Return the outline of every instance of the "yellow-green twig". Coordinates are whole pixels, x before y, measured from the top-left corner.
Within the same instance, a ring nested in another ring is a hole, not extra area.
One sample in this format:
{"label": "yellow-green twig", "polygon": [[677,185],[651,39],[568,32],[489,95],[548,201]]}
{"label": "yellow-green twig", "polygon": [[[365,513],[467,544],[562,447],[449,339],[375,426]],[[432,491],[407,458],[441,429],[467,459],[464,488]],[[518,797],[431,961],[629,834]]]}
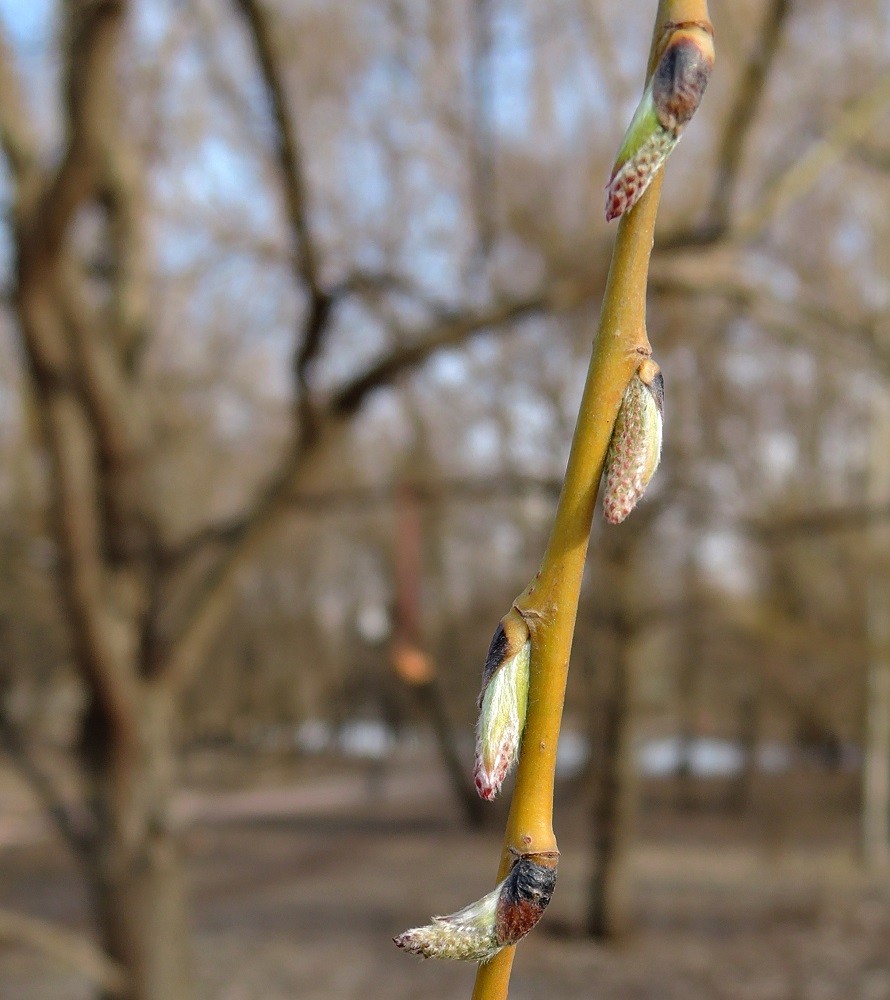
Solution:
{"label": "yellow-green twig", "polygon": [[[528,709],[515,785],[497,880],[504,879],[516,854],[547,854],[557,850],[552,821],[556,755],[577,606],[595,502],[615,419],[626,388],[641,361],[651,353],[645,323],[647,276],[662,178],[661,170],[638,203],[620,219],[603,305],[555,522],[541,566],[535,578],[513,604],[527,624],[533,641]],[[649,79],[666,40],[677,25],[708,23],[707,0],[659,0],[647,75]],[[515,947],[507,947],[479,967],[472,1000],[504,1000],[507,995]]]}

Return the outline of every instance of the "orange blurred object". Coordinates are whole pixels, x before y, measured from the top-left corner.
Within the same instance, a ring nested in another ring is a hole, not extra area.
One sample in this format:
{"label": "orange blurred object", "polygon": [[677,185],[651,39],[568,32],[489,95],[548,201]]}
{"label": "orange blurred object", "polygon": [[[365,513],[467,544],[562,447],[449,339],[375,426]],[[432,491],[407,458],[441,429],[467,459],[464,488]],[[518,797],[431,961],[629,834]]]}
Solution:
{"label": "orange blurred object", "polygon": [[394,670],[401,680],[414,685],[421,685],[431,683],[435,674],[435,668],[431,657],[416,646],[405,643],[401,643],[394,646],[392,653],[392,662]]}

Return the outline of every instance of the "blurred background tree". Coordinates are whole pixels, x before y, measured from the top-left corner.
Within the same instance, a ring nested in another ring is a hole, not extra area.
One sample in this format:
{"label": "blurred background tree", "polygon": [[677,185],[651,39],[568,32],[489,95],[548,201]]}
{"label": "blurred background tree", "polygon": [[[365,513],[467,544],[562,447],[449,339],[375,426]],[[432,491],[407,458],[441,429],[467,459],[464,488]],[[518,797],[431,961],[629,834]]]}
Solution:
{"label": "blurred background tree", "polygon": [[[428,659],[439,708],[469,736],[481,663],[494,622],[537,564],[561,475],[611,244],[600,198],[619,136],[636,101],[652,5],[478,0],[443,6],[388,0],[343,3],[78,0],[22,4],[1,2],[0,117],[4,300],[0,314],[0,615],[3,743],[46,804],[88,879],[102,949],[126,970],[133,1000],[190,997],[187,919],[172,811],[178,749],[199,740],[294,740],[302,725],[371,718],[394,728],[431,711],[406,695],[389,663],[401,621],[395,573],[396,484],[409,483],[419,503],[421,545],[411,641]],[[703,737],[722,737],[745,750],[729,797],[744,808],[770,745],[790,749],[793,761],[862,769],[863,855],[876,867],[888,861],[888,572],[888,430],[881,403],[890,369],[888,15],[885,4],[749,0],[713,10],[721,61],[696,125],[670,161],[653,265],[649,331],[668,386],[665,465],[636,526],[597,528],[577,639],[570,723],[593,734],[594,864],[590,930],[613,935],[626,930],[634,807],[633,751],[640,738],[676,740],[677,801],[693,808],[702,797],[694,754]],[[603,911],[610,884],[618,916]]]}

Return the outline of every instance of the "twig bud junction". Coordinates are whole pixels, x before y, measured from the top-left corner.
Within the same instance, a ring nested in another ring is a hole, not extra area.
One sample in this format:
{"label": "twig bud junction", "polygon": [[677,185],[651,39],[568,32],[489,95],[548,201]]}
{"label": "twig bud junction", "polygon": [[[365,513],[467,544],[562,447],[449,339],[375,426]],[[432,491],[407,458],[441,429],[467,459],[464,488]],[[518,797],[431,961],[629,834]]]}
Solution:
{"label": "twig bud junction", "polygon": [[654,71],[622,141],[606,191],[606,220],[610,221],[629,211],[643,194],[660,168],[679,140],[685,127],[699,106],[711,74],[714,62],[713,31],[707,23],[692,23],[674,26],[665,43]]}
{"label": "twig bud junction", "polygon": [[435,916],[431,924],[407,930],[392,940],[399,948],[426,958],[438,958],[475,961],[487,961],[503,948],[518,942],[539,922],[552,897],[556,882],[558,851],[531,855],[518,855],[508,875],[496,888],[481,899],[448,916]]}

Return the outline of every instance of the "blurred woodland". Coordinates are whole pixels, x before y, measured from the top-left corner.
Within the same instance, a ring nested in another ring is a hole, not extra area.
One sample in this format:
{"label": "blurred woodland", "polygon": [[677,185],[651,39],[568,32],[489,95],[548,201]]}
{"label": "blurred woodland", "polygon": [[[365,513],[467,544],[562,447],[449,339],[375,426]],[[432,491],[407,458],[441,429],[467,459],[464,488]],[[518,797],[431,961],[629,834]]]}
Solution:
{"label": "blurred woodland", "polygon": [[[0,0],[0,270],[0,831],[38,803],[52,825],[0,847],[0,992],[8,957],[13,997],[125,997],[132,1000],[301,996],[469,996],[397,953],[369,979],[298,992],[302,979],[214,981],[207,918],[194,916],[184,873],[203,846],[175,806],[189,788],[258,787],[266,764],[331,784],[361,773],[360,800],[400,772],[443,775],[439,837],[472,837],[477,886],[494,872],[496,833],[479,833],[469,765],[480,671],[494,626],[538,566],[559,491],[615,232],[603,220],[602,193],[617,145],[639,97],[655,4],[596,0],[230,0]],[[650,280],[648,331],[667,383],[663,464],[643,504],[618,528],[594,522],[566,708],[566,795],[574,812],[577,907],[566,919],[583,938],[627,938],[641,909],[631,865],[636,833],[654,817],[685,847],[718,816],[769,852],[819,838],[865,864],[870,887],[887,885],[890,826],[890,5],[878,0],[745,0],[712,6],[719,62],[701,109],[667,167]],[[749,994],[714,984],[678,996],[890,998],[890,947],[858,966],[837,993],[799,977]],[[564,996],[604,996],[674,996],[657,961],[649,987],[606,992],[615,957],[602,958]],[[384,951],[403,917],[372,903],[365,923]],[[407,923],[461,900],[414,896]],[[53,955],[50,972],[20,957],[32,945]],[[54,884],[80,902],[46,906]],[[31,892],[26,869],[59,879]]]}

